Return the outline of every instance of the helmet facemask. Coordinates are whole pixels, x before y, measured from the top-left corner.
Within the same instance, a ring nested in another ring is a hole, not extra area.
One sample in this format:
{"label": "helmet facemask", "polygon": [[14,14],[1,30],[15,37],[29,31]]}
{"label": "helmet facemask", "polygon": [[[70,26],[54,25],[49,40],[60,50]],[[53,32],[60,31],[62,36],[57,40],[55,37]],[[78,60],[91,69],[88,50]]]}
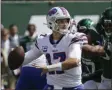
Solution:
{"label": "helmet facemask", "polygon": [[112,36],[112,21],[110,20],[104,20],[103,26],[102,26],[105,32],[105,34],[110,36],[111,34]]}
{"label": "helmet facemask", "polygon": [[102,14],[101,17],[101,26],[106,36],[108,36],[112,35],[112,7],[108,7],[110,8],[106,8]]}

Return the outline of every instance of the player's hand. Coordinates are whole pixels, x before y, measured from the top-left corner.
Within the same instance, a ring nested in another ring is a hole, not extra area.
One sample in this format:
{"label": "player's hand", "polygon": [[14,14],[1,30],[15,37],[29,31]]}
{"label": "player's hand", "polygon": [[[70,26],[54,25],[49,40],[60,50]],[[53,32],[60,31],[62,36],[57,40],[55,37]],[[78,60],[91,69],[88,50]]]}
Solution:
{"label": "player's hand", "polygon": [[32,64],[32,66],[36,67],[34,68],[38,68],[42,69],[42,71],[41,76],[47,73],[48,71],[48,70],[47,66],[39,66],[35,64]]}

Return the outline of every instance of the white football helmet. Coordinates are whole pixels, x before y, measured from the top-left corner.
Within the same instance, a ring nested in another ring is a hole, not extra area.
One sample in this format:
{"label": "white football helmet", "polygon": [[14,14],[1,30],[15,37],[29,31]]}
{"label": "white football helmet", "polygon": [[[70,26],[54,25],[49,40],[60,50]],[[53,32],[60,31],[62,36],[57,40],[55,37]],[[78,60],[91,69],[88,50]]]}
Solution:
{"label": "white football helmet", "polygon": [[[69,30],[67,29],[70,27],[70,23],[71,17],[68,11],[63,7],[52,7],[54,8],[50,9],[48,13],[46,18],[47,20],[47,24],[48,28],[49,28],[54,31],[56,31],[62,34],[66,34]],[[57,25],[56,20],[58,20],[59,19],[69,19],[69,24],[68,24],[66,29],[63,30],[59,28],[58,23]]]}
{"label": "white football helmet", "polygon": [[73,33],[77,32],[77,30],[76,23],[74,19],[71,19],[71,20],[70,24],[71,22],[69,29],[69,31]]}

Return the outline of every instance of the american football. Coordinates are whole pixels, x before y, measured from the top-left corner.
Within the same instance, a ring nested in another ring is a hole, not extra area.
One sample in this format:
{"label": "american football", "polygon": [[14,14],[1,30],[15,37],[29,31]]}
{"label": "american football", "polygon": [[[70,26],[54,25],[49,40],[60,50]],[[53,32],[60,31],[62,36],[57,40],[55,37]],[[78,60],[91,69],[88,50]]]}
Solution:
{"label": "american football", "polygon": [[9,53],[8,60],[8,64],[10,69],[12,70],[16,69],[20,67],[24,60],[24,57],[25,55],[23,47],[17,47]]}

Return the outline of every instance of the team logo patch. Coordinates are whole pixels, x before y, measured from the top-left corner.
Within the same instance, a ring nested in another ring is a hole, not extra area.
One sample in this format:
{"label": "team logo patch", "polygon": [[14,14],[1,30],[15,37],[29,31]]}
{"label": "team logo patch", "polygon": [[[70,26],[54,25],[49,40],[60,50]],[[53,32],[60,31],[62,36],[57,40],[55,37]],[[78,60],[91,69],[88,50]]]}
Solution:
{"label": "team logo patch", "polygon": [[42,46],[42,50],[43,52],[47,52],[48,46]]}

